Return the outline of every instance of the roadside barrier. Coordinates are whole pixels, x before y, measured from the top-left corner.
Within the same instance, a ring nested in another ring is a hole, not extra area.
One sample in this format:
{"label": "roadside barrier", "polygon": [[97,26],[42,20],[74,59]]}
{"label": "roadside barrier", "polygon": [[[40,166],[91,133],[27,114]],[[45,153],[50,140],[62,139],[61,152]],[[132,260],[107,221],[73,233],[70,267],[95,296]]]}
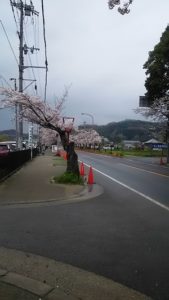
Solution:
{"label": "roadside barrier", "polygon": [[4,179],[12,174],[26,162],[30,160],[32,159],[30,158],[37,156],[35,155],[39,154],[39,153],[37,148],[33,149],[32,153],[31,154],[31,149],[28,149],[19,151],[9,152],[9,154],[8,155],[4,157],[0,157],[0,181]]}

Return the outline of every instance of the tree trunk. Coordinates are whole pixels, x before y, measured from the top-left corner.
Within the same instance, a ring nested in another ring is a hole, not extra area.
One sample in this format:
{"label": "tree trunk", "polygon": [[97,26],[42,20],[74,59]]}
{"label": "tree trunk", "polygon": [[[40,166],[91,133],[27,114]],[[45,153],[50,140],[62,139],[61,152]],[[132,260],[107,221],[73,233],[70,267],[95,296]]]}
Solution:
{"label": "tree trunk", "polygon": [[74,148],[74,144],[72,141],[67,147],[67,168],[66,172],[75,174],[76,175],[79,177],[80,176],[79,169],[78,160],[78,156],[75,151]]}
{"label": "tree trunk", "polygon": [[78,161],[78,156],[75,151],[74,148],[74,142],[70,142],[69,144],[69,135],[66,133],[68,132],[62,131],[61,130],[57,132],[60,134],[61,141],[64,149],[67,153],[67,167],[66,172],[75,174],[76,175],[79,177],[80,175]]}

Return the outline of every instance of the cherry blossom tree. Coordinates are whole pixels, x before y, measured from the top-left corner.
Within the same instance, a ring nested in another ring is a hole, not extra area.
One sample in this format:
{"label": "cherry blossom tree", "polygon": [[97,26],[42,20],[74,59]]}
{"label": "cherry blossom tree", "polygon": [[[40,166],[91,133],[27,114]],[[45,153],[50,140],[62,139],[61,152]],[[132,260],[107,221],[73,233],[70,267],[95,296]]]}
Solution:
{"label": "cherry blossom tree", "polygon": [[126,14],[128,14],[130,11],[129,7],[133,2],[133,0],[129,0],[124,2],[125,1],[117,0],[109,0],[108,3],[109,9],[114,9],[112,8],[118,7],[118,12],[123,15]]}
{"label": "cherry blossom tree", "polygon": [[140,107],[134,110],[136,113],[140,113],[141,114],[147,118],[152,118],[153,120],[160,121],[164,121],[168,119],[169,117],[169,96],[167,95],[158,99],[155,99],[153,103],[148,107]]}
{"label": "cherry blossom tree", "polygon": [[21,105],[22,108],[20,112],[20,117],[49,130],[51,130],[59,134],[64,150],[67,151],[67,172],[73,173],[79,176],[78,157],[74,150],[74,142],[69,143],[69,134],[66,132],[69,131],[73,128],[73,124],[71,119],[65,123],[61,113],[68,93],[67,88],[60,100],[59,98],[56,103],[54,108],[48,104],[42,101],[39,97],[31,96],[27,94],[18,92],[11,89],[4,88],[0,88],[0,93],[3,97],[0,98],[1,107],[6,107],[18,105]]}
{"label": "cherry blossom tree", "polygon": [[58,138],[58,133],[56,131],[46,128],[41,127],[39,131],[39,139],[41,144],[44,145],[51,146],[52,144],[55,145],[57,144]]}
{"label": "cherry blossom tree", "polygon": [[[159,121],[162,125],[162,132],[163,138],[165,135],[165,139],[168,144],[167,151],[167,163],[169,163],[169,143],[168,139],[169,133],[169,96],[167,95],[165,96],[154,100],[150,107],[141,107],[134,110],[137,113],[141,114],[145,117],[147,118],[151,118],[154,120]],[[165,127],[164,125],[165,123]]]}
{"label": "cherry blossom tree", "polygon": [[[140,114],[147,118],[150,118],[163,124],[163,135],[167,137],[169,132],[169,96],[167,95],[165,96],[155,100],[154,101],[149,107],[140,107],[134,110],[136,112],[134,113]],[[169,156],[169,151],[168,153],[168,158]],[[165,123],[166,126],[164,126]]]}
{"label": "cherry blossom tree", "polygon": [[102,140],[101,136],[99,134],[96,130],[92,129],[87,130],[83,129],[79,130],[76,130],[73,135],[70,136],[70,139],[79,147],[86,147],[94,146],[92,147],[99,146],[101,144]]}

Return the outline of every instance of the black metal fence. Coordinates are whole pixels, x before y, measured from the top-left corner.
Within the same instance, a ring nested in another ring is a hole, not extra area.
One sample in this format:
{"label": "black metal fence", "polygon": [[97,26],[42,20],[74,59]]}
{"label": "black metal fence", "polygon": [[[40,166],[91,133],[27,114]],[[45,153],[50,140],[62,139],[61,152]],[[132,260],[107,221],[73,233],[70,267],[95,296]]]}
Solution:
{"label": "black metal fence", "polygon": [[33,149],[31,154],[31,149],[30,149],[19,151],[11,152],[10,151],[8,155],[4,157],[0,157],[0,181],[7,177],[17,169],[22,166],[25,162],[29,161],[32,157],[34,157],[39,153],[37,148]]}

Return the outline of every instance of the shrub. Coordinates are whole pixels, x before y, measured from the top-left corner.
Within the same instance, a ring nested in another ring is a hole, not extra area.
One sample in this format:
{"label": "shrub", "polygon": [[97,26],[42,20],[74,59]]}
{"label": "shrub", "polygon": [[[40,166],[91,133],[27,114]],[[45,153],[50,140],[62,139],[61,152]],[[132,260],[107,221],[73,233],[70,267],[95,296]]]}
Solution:
{"label": "shrub", "polygon": [[54,177],[53,180],[58,183],[69,184],[83,184],[83,180],[82,178],[77,176],[76,174],[72,173],[65,172],[65,173],[58,177]]}
{"label": "shrub", "polygon": [[124,153],[123,152],[119,152],[119,156],[122,157],[124,156]]}

